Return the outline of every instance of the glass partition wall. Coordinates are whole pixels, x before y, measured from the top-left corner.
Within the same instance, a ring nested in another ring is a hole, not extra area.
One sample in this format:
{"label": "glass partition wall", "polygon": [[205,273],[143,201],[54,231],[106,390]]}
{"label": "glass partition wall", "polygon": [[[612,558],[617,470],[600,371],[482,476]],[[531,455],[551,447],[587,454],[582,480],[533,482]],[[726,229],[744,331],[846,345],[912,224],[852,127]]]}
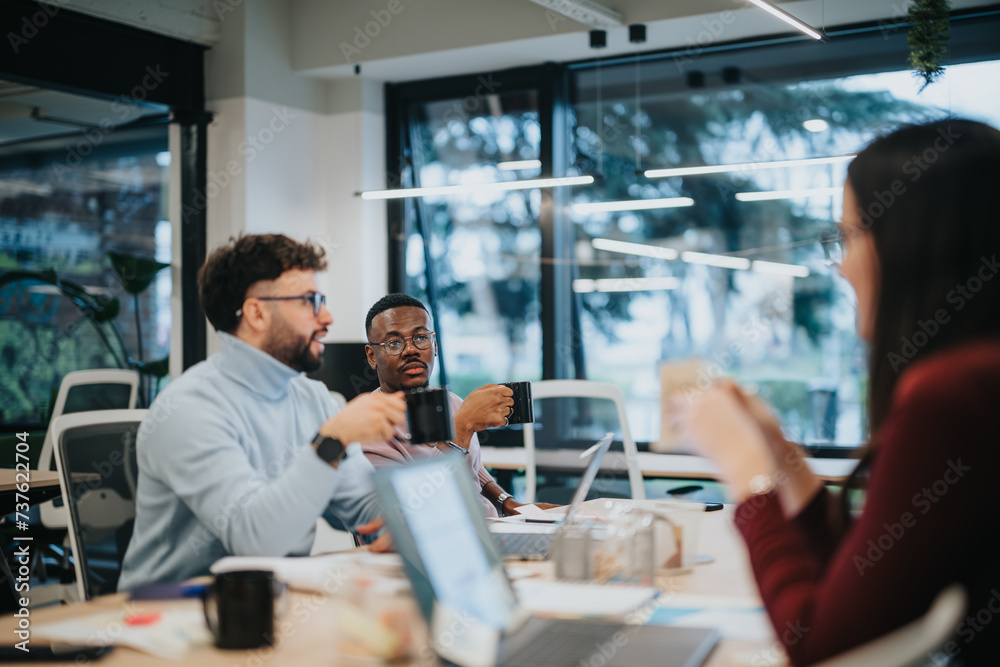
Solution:
{"label": "glass partition wall", "polygon": [[[406,233],[404,291],[429,302],[428,290],[434,289],[437,320],[434,325],[441,341],[441,367],[445,367],[452,390],[463,396],[487,382],[541,379],[540,272],[541,238],[539,227],[540,189],[430,197],[411,201],[411,222]],[[536,96],[533,90],[503,91],[483,97],[444,99],[415,104],[411,107],[414,181],[420,188],[538,177],[540,170],[539,152],[541,135]]]}
{"label": "glass partition wall", "polygon": [[[856,447],[866,439],[866,349],[856,334],[853,292],[837,271],[829,235],[841,214],[843,184],[849,157],[876,135],[898,125],[954,115],[1000,125],[1000,53],[987,35],[991,25],[953,24],[953,62],[940,82],[926,88],[905,68],[905,32],[856,31],[823,46],[775,40],[770,45],[721,48],[712,53],[654,54],[563,65],[554,79],[518,89],[502,85],[506,72],[390,87],[390,133],[399,130],[411,187],[557,176],[594,175],[593,185],[407,200],[392,223],[400,225],[391,257],[403,265],[392,286],[426,299],[429,279],[437,293],[439,334],[448,384],[461,396],[484,382],[563,377],[612,382],[625,392],[630,427],[641,448],[661,441],[661,372],[694,375],[699,381],[728,376],[755,387],[776,407],[791,438],[827,454]],[[483,81],[495,82],[495,92],[478,96]],[[504,434],[495,432],[491,445],[504,442]],[[702,364],[694,370],[683,363],[694,358]],[[545,279],[549,269],[566,279]]]}

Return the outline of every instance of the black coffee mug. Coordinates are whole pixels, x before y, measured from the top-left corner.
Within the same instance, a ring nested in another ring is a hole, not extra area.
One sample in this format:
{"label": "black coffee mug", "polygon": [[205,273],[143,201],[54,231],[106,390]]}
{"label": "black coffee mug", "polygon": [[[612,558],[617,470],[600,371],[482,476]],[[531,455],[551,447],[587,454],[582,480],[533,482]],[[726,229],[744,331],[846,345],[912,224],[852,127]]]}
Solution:
{"label": "black coffee mug", "polygon": [[514,402],[510,416],[508,418],[508,424],[525,424],[534,422],[531,388],[531,384],[528,380],[519,382],[510,382],[502,383],[502,385],[508,387],[514,392],[512,398]]}
{"label": "black coffee mug", "polygon": [[418,388],[408,391],[405,397],[407,406],[407,411],[410,433],[410,443],[421,444],[442,442],[454,439],[454,428],[450,408],[448,391],[443,388]]}
{"label": "black coffee mug", "polygon": [[283,599],[285,585],[275,580],[272,571],[235,571],[218,574],[205,592],[203,599],[204,613],[207,624],[215,639],[215,647],[226,649],[246,649],[266,646],[274,644],[275,598]]}

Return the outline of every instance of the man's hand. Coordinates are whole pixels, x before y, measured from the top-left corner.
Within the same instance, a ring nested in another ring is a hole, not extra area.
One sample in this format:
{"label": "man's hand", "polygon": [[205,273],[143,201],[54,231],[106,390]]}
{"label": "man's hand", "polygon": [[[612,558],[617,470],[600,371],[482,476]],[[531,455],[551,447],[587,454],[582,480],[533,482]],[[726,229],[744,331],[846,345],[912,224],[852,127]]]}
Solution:
{"label": "man's hand", "polygon": [[[394,551],[394,545],[388,531],[386,531],[373,542],[367,546],[368,550],[374,552],[389,552]],[[384,519],[380,516],[367,523],[360,526],[356,527],[355,531],[359,534],[366,535],[374,533],[380,530],[384,527]]]}
{"label": "man's hand", "polygon": [[493,384],[487,384],[471,392],[466,398],[454,417],[457,443],[463,446],[468,446],[472,436],[475,432],[491,428],[505,426],[513,405],[513,391],[505,386]]}
{"label": "man's hand", "polygon": [[360,395],[348,403],[345,408],[325,422],[319,429],[320,434],[336,438],[344,443],[386,440],[392,437],[396,428],[405,424],[406,406],[402,392],[387,394],[379,392]]}

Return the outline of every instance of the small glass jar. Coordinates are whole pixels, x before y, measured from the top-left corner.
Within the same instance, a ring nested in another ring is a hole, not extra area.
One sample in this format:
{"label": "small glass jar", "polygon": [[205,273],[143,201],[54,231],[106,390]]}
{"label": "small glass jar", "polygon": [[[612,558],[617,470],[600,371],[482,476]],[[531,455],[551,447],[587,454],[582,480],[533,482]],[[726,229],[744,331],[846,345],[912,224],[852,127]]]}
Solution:
{"label": "small glass jar", "polygon": [[653,516],[627,502],[608,501],[608,515],[603,522],[595,525],[592,536],[590,565],[592,579],[601,583],[615,583],[647,586],[653,585],[654,567],[654,545]]}
{"label": "small glass jar", "polygon": [[591,523],[569,523],[559,527],[553,537],[550,549],[550,558],[554,561],[557,579],[583,581],[589,581],[593,576],[591,568]]}

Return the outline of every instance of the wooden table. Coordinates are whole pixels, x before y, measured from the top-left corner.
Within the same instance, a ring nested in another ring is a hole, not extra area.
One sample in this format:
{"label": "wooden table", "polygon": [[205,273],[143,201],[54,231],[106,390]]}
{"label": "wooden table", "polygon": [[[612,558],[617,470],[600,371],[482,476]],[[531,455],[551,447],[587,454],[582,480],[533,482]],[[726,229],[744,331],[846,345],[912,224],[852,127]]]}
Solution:
{"label": "wooden table", "polygon": [[[59,486],[59,479],[57,471],[53,470],[28,470],[29,481],[29,485],[32,490],[46,487]],[[15,491],[19,473],[23,475],[25,471],[20,471],[10,468],[0,468],[0,492],[4,492]]]}
{"label": "wooden table", "polygon": [[[306,592],[293,592],[289,601],[289,611],[282,620],[288,624],[276,647],[242,651],[225,651],[206,646],[194,648],[183,661],[185,665],[219,667],[298,664],[338,664],[332,656],[331,629],[335,627],[334,614],[336,606],[334,599]],[[716,562],[697,566],[692,573],[658,578],[657,583],[667,596],[679,592],[742,598],[751,603],[759,602],[742,543],[732,524],[731,507],[721,511],[704,514],[698,552],[715,556]],[[125,595],[112,595],[88,602],[31,610],[32,627],[102,611],[126,610],[135,613],[176,609],[201,610],[200,600],[154,601],[129,602]],[[722,641],[706,663],[706,667],[746,667],[765,663],[761,656],[767,656],[775,642]],[[126,648],[118,648],[101,660],[100,665],[110,667],[176,665],[180,663],[160,659]],[[14,641],[14,616],[8,615],[0,618],[0,642],[11,645]],[[41,639],[35,639],[33,645],[41,645]]]}
{"label": "wooden table", "polygon": [[[27,474],[29,487],[28,498],[29,505],[33,506],[60,496],[61,492],[58,472],[54,470],[29,470]],[[23,482],[24,471],[7,468],[0,468],[0,516],[13,512],[14,508],[13,502],[16,498],[18,484]],[[86,482],[100,479],[100,473],[72,473],[73,482]]]}
{"label": "wooden table", "polygon": [[[704,480],[718,480],[719,470],[709,459],[692,455],[639,452],[637,456],[640,469],[644,478],[662,478]],[[520,471],[525,469],[526,456],[523,447],[482,447],[482,462],[485,467],[501,470]],[[580,472],[587,463],[579,459],[580,451],[563,449],[555,450],[536,449],[536,466]],[[838,483],[843,481],[858,463],[855,459],[828,459],[806,458],[807,462],[812,471],[827,483]],[[627,469],[623,452],[607,452],[600,469],[625,474]]]}

